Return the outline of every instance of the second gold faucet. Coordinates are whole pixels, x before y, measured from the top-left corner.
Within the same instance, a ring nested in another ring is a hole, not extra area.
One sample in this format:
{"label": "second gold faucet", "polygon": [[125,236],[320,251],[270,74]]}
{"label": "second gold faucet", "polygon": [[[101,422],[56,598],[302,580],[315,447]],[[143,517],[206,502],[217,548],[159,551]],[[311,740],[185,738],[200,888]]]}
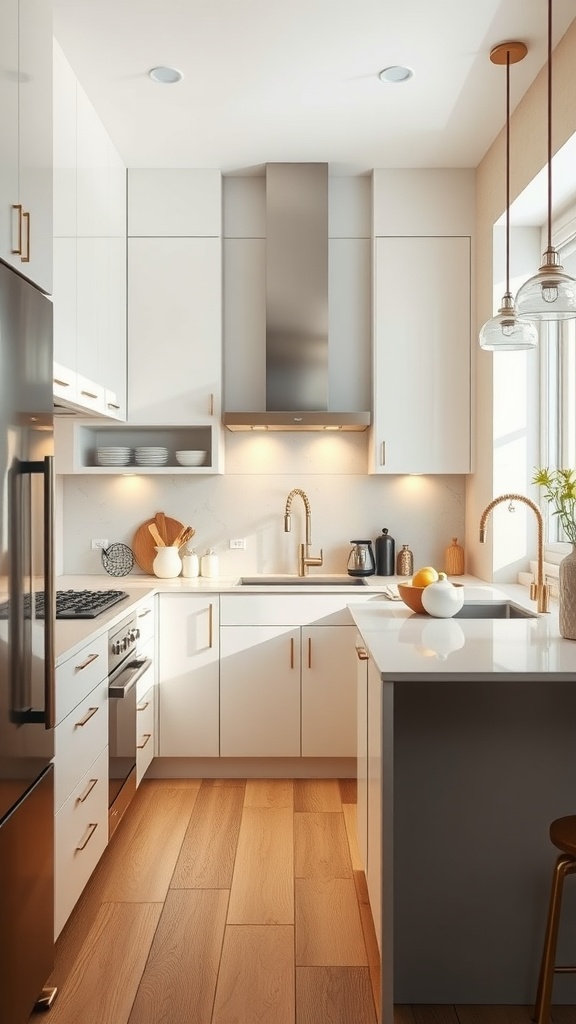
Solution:
{"label": "second gold faucet", "polygon": [[306,517],[306,524],[305,543],[299,544],[298,575],[302,577],[308,574],[308,566],[322,566],[323,562],[323,552],[321,548],[319,557],[311,556],[311,509],[309,500],[305,492],[299,488],[293,488],[287,497],[284,516],[284,532],[291,532],[291,509],[293,498],[297,495],[301,497],[305,507]]}

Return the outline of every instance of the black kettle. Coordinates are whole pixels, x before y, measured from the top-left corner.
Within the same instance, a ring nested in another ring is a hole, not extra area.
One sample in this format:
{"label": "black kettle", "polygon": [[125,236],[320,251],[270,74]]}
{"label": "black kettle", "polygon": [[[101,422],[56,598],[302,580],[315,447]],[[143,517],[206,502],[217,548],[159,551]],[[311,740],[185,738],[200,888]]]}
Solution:
{"label": "black kettle", "polygon": [[361,577],[371,575],[375,573],[375,563],[371,540],[353,540],[350,542],[353,546],[348,557],[347,571],[350,576],[357,577]]}

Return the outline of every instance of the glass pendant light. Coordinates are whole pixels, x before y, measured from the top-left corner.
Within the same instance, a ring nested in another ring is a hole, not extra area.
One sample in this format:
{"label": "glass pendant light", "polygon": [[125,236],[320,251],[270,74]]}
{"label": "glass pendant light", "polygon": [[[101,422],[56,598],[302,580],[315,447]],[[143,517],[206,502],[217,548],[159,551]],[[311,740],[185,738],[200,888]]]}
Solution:
{"label": "glass pendant light", "polygon": [[517,310],[524,316],[537,321],[558,321],[576,318],[576,280],[564,272],[558,253],[551,243],[552,227],[552,40],[552,0],[548,0],[548,108],[547,112],[548,126],[548,228],[547,247],[542,258],[542,263],[537,273],[526,282],[519,290],[516,297]]}
{"label": "glass pendant light", "polygon": [[527,55],[527,47],[523,42],[504,42],[491,50],[490,59],[496,65],[506,64],[506,221],[505,236],[506,288],[498,314],[484,324],[479,335],[480,347],[488,351],[522,350],[536,347],[538,342],[538,333],[535,325],[528,320],[518,316],[509,285],[510,217],[509,213],[510,199],[510,64],[520,62]]}

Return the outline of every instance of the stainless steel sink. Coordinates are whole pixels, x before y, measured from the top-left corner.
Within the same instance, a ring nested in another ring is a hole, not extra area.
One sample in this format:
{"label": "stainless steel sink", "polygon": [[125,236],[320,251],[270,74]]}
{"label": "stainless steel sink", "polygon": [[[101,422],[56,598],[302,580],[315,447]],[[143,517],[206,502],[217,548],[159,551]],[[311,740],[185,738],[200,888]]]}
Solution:
{"label": "stainless steel sink", "polygon": [[503,619],[536,618],[536,613],[514,604],[509,601],[502,601],[476,602],[465,602],[461,610],[454,615],[454,618],[481,619]]}
{"label": "stainless steel sink", "polygon": [[305,577],[282,575],[262,575],[251,577],[241,577],[240,586],[292,586],[297,587],[302,586],[306,587],[313,586],[350,587],[367,586],[367,581],[363,578],[351,577],[347,575],[333,576],[310,575]]}

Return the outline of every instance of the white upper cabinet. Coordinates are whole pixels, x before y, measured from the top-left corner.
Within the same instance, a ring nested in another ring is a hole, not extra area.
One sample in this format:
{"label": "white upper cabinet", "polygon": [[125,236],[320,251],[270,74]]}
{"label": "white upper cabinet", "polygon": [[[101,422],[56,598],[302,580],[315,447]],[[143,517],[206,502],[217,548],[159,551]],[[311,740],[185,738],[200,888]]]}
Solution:
{"label": "white upper cabinet", "polygon": [[217,169],[130,169],[128,181],[128,236],[213,236],[220,237],[222,232],[222,219],[221,200],[222,193],[221,172]]}
{"label": "white upper cabinet", "polygon": [[222,381],[222,297],[221,176],[219,171],[136,170],[128,174],[128,364],[129,423],[137,424],[172,424],[185,425],[213,423],[215,430],[220,421]]}
{"label": "white upper cabinet", "polygon": [[471,472],[471,364],[472,252],[474,215],[473,172],[454,170],[374,171],[374,234],[373,425],[371,433],[370,471],[376,473],[408,474],[463,474]]}
{"label": "white upper cabinet", "polygon": [[52,290],[52,20],[51,5],[44,0],[2,0],[0,8],[0,128],[2,139],[0,154],[0,257],[49,294]]}
{"label": "white upper cabinet", "polygon": [[[54,47],[54,356],[59,368],[54,385],[55,395],[90,412],[124,421],[126,414],[126,170],[96,113],[56,41]],[[65,389],[56,381],[63,379],[64,367],[72,378]]]}

